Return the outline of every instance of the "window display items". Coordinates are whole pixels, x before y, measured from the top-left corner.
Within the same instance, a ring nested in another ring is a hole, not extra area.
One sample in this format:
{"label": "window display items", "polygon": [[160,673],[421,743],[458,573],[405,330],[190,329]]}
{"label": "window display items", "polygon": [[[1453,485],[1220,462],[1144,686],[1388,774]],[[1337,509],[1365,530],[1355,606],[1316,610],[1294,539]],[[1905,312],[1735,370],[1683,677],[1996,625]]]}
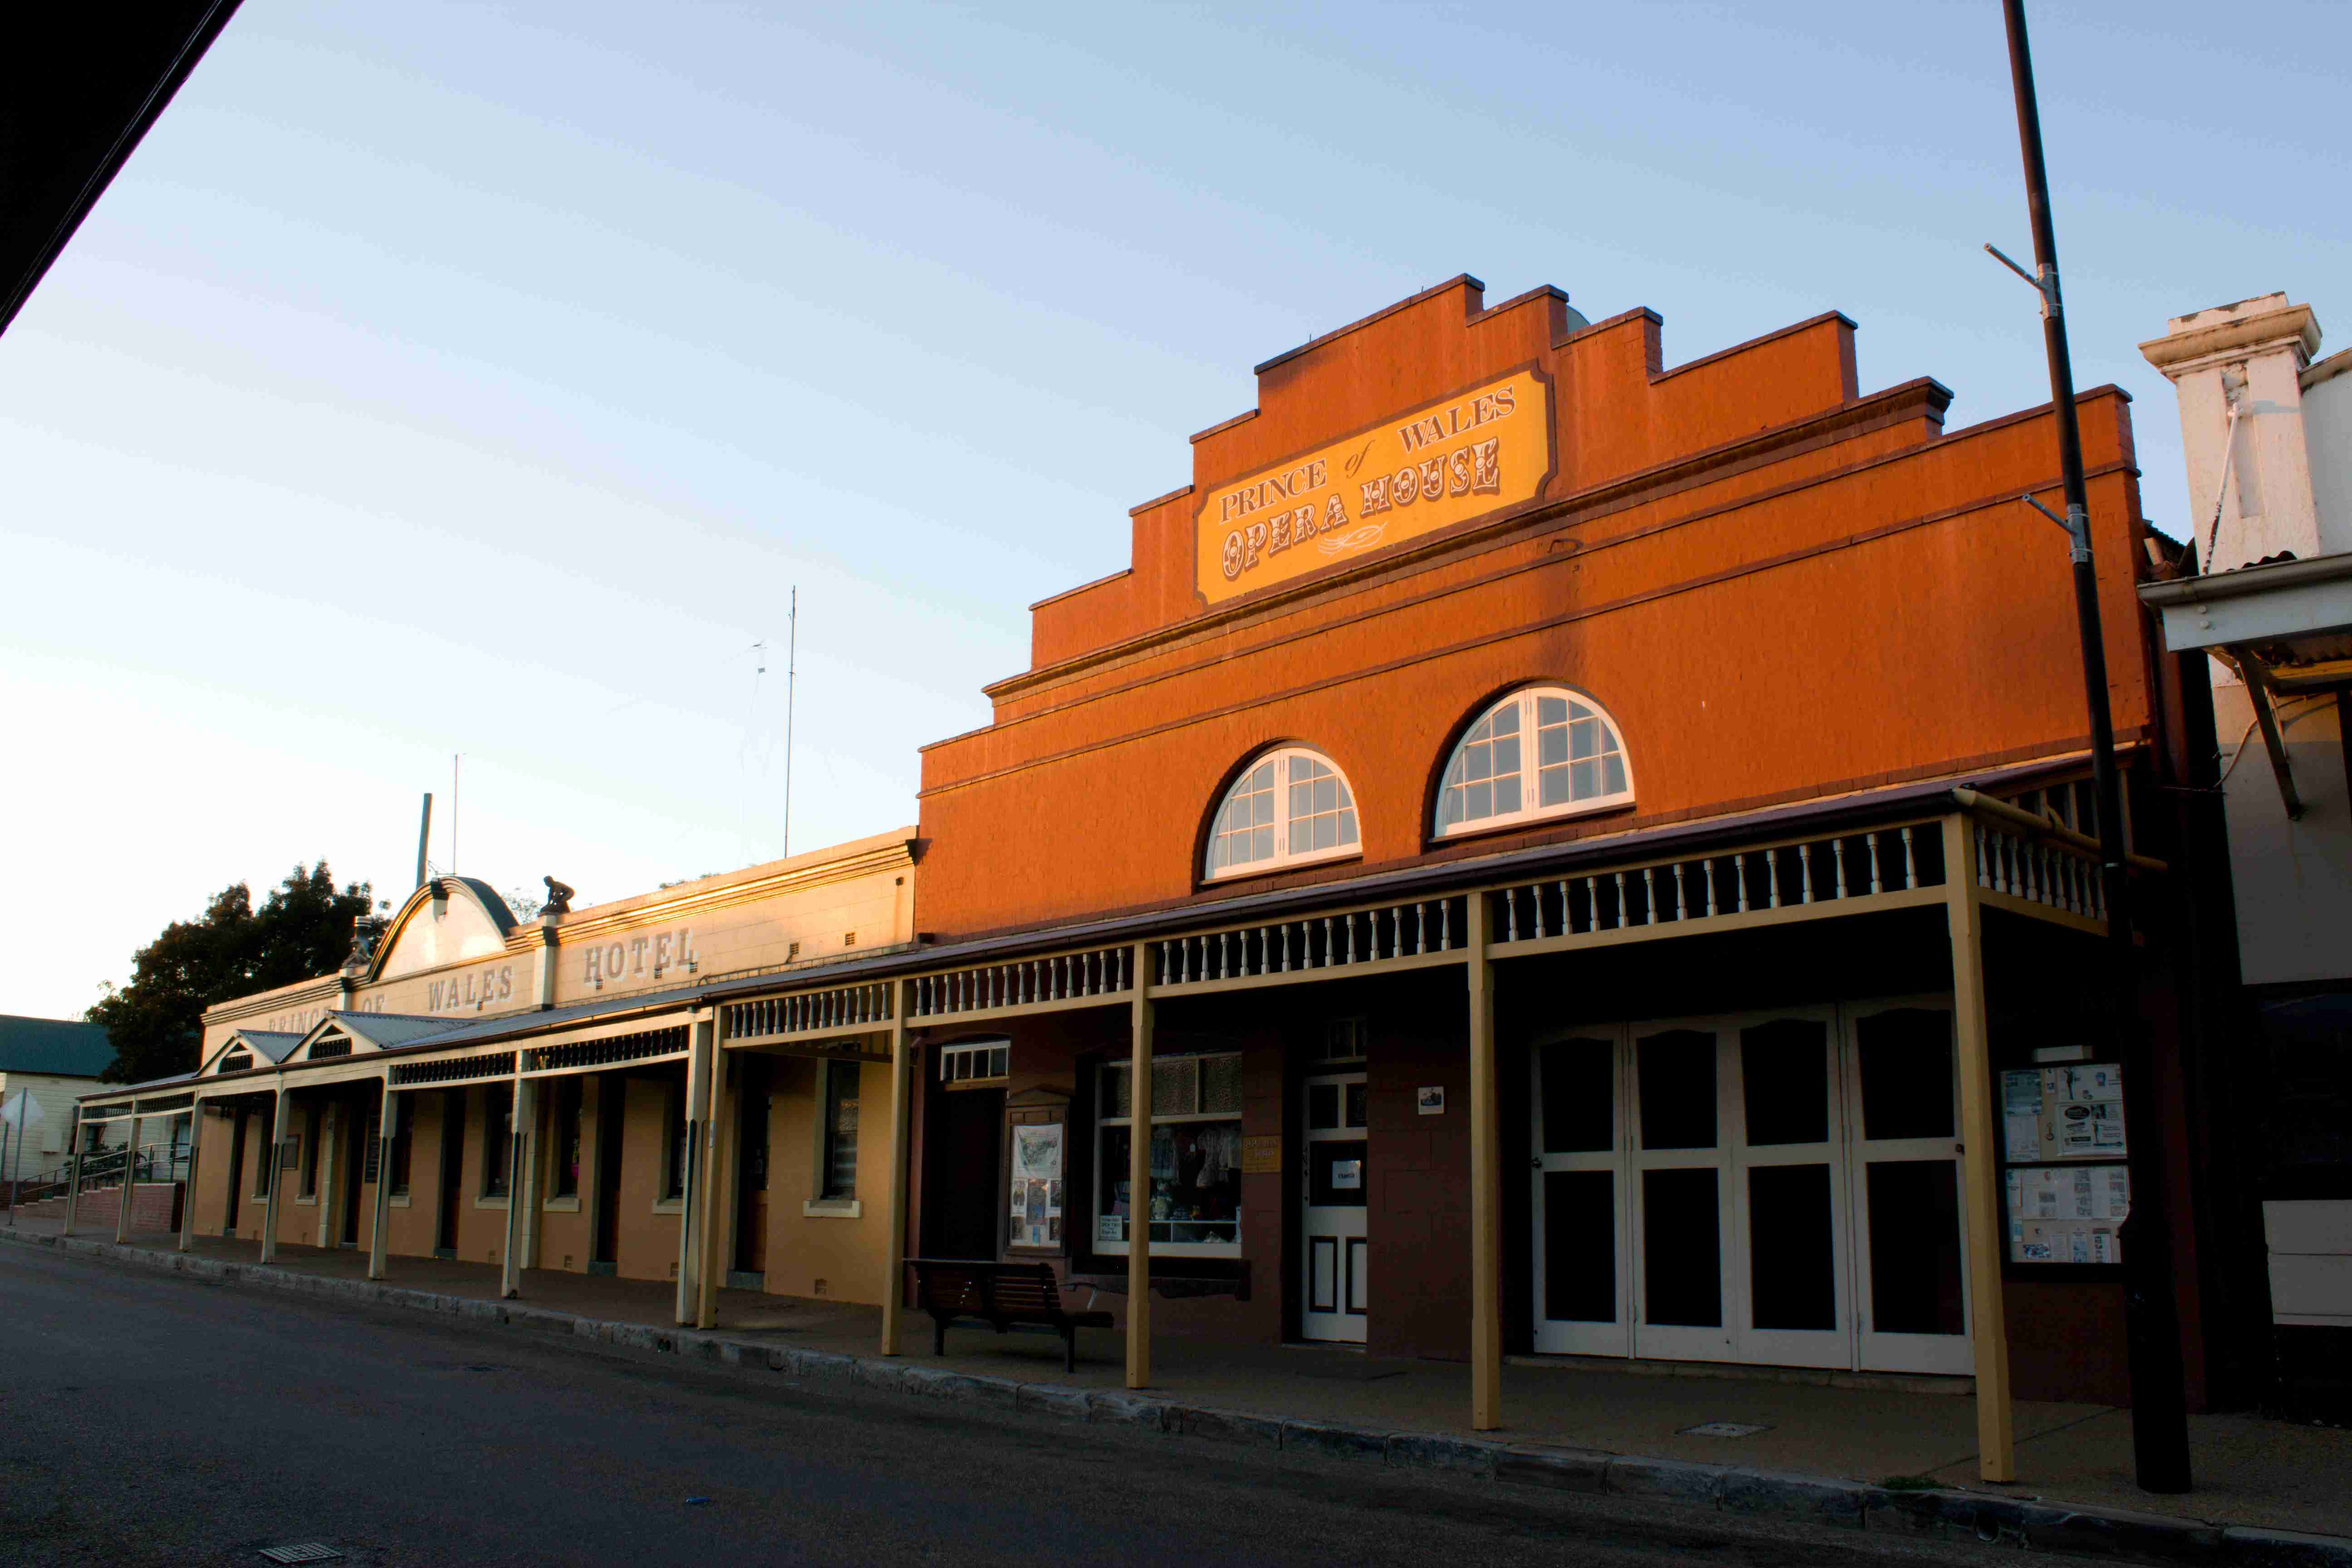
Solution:
{"label": "window display items", "polygon": [[[1239,1257],[1241,1243],[1242,1092],[1239,1052],[1160,1058],[1152,1066],[1149,1192],[1140,1206],[1154,1250]],[[1128,1067],[1113,1062],[1103,1068],[1097,1173],[1097,1247],[1123,1252],[1136,1212],[1127,1181],[1134,1107]]]}

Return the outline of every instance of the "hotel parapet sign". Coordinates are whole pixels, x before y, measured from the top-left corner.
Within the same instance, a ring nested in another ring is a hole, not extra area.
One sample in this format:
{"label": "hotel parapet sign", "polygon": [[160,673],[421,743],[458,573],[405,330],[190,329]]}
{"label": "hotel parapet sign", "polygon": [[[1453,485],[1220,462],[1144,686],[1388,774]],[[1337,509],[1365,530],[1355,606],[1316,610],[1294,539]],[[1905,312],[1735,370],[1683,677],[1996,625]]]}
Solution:
{"label": "hotel parapet sign", "polygon": [[1402,415],[1209,493],[1196,516],[1196,586],[1211,605],[1356,560],[1372,552],[1537,499],[1553,467],[1549,387],[1528,367]]}

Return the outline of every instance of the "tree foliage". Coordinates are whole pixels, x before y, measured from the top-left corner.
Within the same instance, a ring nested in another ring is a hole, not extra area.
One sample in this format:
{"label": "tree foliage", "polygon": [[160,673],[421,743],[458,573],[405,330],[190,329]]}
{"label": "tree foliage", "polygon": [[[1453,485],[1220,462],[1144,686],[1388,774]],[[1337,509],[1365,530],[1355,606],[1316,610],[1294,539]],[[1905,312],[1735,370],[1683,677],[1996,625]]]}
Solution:
{"label": "tree foliage", "polygon": [[204,1009],[235,997],[331,973],[344,962],[358,922],[378,923],[371,885],[362,881],[338,889],[324,859],[310,868],[298,864],[257,911],[247,884],[233,884],[214,896],[199,920],[173,921],[134,956],[131,983],[118,989],[109,983],[106,997],[87,1010],[85,1019],[105,1026],[117,1055],[104,1078],[117,1082],[137,1082],[188,1072],[198,1065]]}

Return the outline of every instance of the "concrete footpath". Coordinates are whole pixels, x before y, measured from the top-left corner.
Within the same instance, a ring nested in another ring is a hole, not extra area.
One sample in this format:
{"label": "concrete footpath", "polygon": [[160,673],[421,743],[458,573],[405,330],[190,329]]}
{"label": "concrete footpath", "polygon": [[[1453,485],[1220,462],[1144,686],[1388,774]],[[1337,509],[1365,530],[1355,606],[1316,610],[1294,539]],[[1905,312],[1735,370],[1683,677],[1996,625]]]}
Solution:
{"label": "concrete footpath", "polygon": [[[153,1233],[129,1243],[0,1226],[0,1239],[212,1280],[431,1312],[656,1354],[676,1354],[820,1389],[829,1379],[926,1397],[1128,1425],[1173,1436],[1307,1451],[1339,1461],[1442,1468],[1524,1485],[1644,1498],[1683,1507],[2167,1563],[2352,1568],[2352,1433],[2233,1415],[2191,1418],[2198,1491],[2179,1500],[2152,1500],[2131,1486],[2127,1414],[2098,1405],[2018,1405],[2020,1485],[1999,1489],[1974,1481],[1974,1399],[1937,1380],[1847,1378],[1838,1387],[1759,1376],[1656,1376],[1576,1363],[1506,1368],[1507,1434],[1465,1432],[1466,1372],[1436,1363],[1384,1361],[1338,1348],[1234,1346],[1163,1338],[1154,1348],[1159,1389],[1125,1392],[1116,1332],[1082,1335],[1077,1371],[1065,1373],[1058,1339],[973,1327],[950,1331],[946,1357],[931,1356],[929,1320],[910,1315],[904,1357],[876,1355],[879,1312],[869,1307],[725,1290],[716,1331],[674,1327],[669,1284],[527,1270],[521,1300],[499,1300],[495,1266],[395,1258],[390,1283],[365,1281],[363,1254],[285,1247],[276,1266],[256,1264],[251,1245],[201,1238],[187,1255]],[[1718,1421],[1761,1428],[1735,1438],[1685,1430]],[[2194,1509],[2195,1518],[2148,1512],[2151,1502]]]}

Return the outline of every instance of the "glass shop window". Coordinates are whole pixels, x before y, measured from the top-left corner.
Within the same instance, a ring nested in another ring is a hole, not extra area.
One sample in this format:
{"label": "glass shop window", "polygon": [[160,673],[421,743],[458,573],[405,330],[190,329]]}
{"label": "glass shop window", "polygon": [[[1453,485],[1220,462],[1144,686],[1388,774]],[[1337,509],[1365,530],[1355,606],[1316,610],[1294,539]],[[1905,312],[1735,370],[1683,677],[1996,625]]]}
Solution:
{"label": "glass shop window", "polygon": [[1236,1257],[1241,1255],[1242,1058],[1239,1052],[1158,1058],[1152,1064],[1149,1191],[1138,1205],[1129,1187],[1129,1153],[1135,1121],[1131,1067],[1115,1062],[1103,1068],[1098,1115],[1095,1249],[1102,1253],[1123,1254],[1139,1212],[1147,1224],[1153,1254]]}

